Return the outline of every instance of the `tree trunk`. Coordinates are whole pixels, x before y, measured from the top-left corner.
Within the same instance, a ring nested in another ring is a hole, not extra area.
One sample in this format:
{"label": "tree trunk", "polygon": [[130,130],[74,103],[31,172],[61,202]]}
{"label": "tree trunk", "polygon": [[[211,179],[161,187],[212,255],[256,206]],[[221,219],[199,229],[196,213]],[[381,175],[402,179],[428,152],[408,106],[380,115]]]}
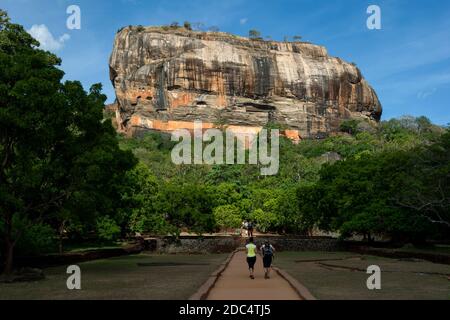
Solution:
{"label": "tree trunk", "polygon": [[15,244],[15,243],[12,239],[12,216],[8,214],[5,217],[5,263],[3,273],[7,275],[11,275],[13,268],[13,251]]}
{"label": "tree trunk", "polygon": [[6,247],[5,262],[5,266],[4,271],[3,271],[5,275],[9,275],[12,273],[13,269],[13,257],[14,243],[8,239],[7,240],[5,245]]}
{"label": "tree trunk", "polygon": [[59,254],[62,255],[63,253],[63,241],[61,233],[59,236]]}
{"label": "tree trunk", "polygon": [[63,254],[63,236],[65,225],[65,221],[63,221],[60,226],[59,229],[59,254]]}

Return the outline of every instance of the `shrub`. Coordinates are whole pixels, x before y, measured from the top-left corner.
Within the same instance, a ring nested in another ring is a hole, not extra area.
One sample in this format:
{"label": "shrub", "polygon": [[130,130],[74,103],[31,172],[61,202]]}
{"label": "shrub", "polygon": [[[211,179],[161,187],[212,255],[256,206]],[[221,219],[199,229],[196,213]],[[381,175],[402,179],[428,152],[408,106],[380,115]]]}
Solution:
{"label": "shrub", "polygon": [[176,234],[177,232],[176,228],[170,225],[163,214],[156,213],[147,211],[142,209],[138,209],[133,211],[130,220],[130,229],[135,232],[152,234],[153,235],[157,235]]}
{"label": "shrub", "polygon": [[260,40],[261,38],[261,34],[258,30],[252,29],[249,32],[249,38],[252,40]]}
{"label": "shrub", "polygon": [[190,22],[186,21],[185,20],[183,27],[184,25],[184,28],[188,30],[192,30],[192,27]]}
{"label": "shrub", "polygon": [[[31,224],[24,220],[14,219],[13,225],[15,230],[24,230],[19,239],[16,245],[15,250],[15,254],[20,256],[29,255],[33,255],[49,253],[55,251],[57,246],[56,235],[55,231],[50,225],[43,223],[37,223]],[[0,224],[0,230],[3,228]]]}
{"label": "shrub", "polygon": [[256,220],[257,228],[258,230],[262,232],[269,232],[267,231],[272,230],[275,228],[277,224],[278,218],[276,214],[272,212],[267,212],[261,209],[257,209],[252,212],[252,217],[255,222]]}
{"label": "shrub", "polygon": [[213,212],[216,223],[219,227],[223,229],[232,228],[239,228],[241,224],[242,220],[240,215],[239,210],[235,205],[225,205],[217,207],[213,210]]}
{"label": "shrub", "polygon": [[170,25],[170,28],[175,29],[179,28],[179,23],[175,21],[176,22],[172,22]]}
{"label": "shrub", "polygon": [[98,236],[100,239],[109,241],[116,240],[120,234],[121,231],[120,228],[115,221],[107,216],[103,217],[102,217],[97,220],[97,228]]}
{"label": "shrub", "polygon": [[351,120],[346,120],[342,122],[340,126],[340,130],[341,132],[345,132],[350,134],[353,135],[357,134],[358,130],[358,121],[353,119],[349,119]]}

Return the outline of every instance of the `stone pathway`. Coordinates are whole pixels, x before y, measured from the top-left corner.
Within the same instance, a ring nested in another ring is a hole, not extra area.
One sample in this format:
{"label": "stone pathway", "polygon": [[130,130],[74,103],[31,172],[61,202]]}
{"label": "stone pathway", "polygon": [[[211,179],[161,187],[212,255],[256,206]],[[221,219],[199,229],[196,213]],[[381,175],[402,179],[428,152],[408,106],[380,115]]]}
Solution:
{"label": "stone pathway", "polygon": [[279,276],[277,272],[271,271],[271,279],[264,279],[264,272],[262,262],[262,258],[258,255],[255,267],[255,280],[249,279],[248,267],[246,261],[246,255],[244,251],[240,251],[235,254],[209,294],[206,300],[301,300],[301,298],[285,279]]}

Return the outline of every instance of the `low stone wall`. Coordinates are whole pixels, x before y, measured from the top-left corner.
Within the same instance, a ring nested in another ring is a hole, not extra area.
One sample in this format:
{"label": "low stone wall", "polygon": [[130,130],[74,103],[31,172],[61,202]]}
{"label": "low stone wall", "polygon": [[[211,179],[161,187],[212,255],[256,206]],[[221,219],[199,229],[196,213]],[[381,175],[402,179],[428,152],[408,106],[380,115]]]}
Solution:
{"label": "low stone wall", "polygon": [[238,237],[180,237],[178,240],[170,237],[165,237],[163,238],[149,238],[144,240],[144,246],[145,250],[153,252],[170,254],[183,253],[193,254],[212,253],[228,253],[234,251],[241,243],[241,239]]}
{"label": "low stone wall", "polygon": [[[145,250],[153,252],[173,254],[178,253],[190,253],[194,254],[203,253],[226,253],[234,251],[237,247],[243,247],[246,243],[246,239],[238,237],[233,237],[182,237],[177,240],[168,237],[164,238],[148,238],[144,240],[144,244]],[[277,251],[336,251],[341,249],[340,242],[336,239],[323,237],[319,238],[301,238],[275,237],[255,237],[256,245],[261,245],[267,240],[274,245]]]}
{"label": "low stone wall", "polygon": [[277,251],[337,251],[342,250],[341,244],[337,239],[325,237],[311,238],[299,238],[267,237],[259,237],[256,239],[256,243],[258,246],[263,244],[267,240],[274,246]]}

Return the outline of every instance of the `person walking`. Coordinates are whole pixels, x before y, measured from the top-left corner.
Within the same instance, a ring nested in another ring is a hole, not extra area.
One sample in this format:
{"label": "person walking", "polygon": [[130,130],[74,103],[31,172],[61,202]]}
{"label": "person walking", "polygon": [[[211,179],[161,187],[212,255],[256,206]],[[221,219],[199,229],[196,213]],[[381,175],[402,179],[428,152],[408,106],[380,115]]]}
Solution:
{"label": "person walking", "polygon": [[269,279],[270,277],[271,266],[273,261],[275,249],[270,243],[269,241],[266,241],[262,247],[261,245],[261,254],[263,258],[263,265],[265,272],[265,279]]}
{"label": "person walking", "polygon": [[241,227],[242,227],[242,231],[244,235],[244,237],[247,237],[248,235],[248,224],[247,220],[244,220]]}
{"label": "person walking", "polygon": [[247,227],[248,238],[249,236],[250,238],[253,237],[254,224],[253,221],[249,221]]}
{"label": "person walking", "polygon": [[247,256],[247,262],[250,274],[250,278],[252,279],[256,279],[254,277],[254,268],[256,261],[256,257],[257,247],[254,243],[253,237],[250,237],[247,246],[246,244]]}

